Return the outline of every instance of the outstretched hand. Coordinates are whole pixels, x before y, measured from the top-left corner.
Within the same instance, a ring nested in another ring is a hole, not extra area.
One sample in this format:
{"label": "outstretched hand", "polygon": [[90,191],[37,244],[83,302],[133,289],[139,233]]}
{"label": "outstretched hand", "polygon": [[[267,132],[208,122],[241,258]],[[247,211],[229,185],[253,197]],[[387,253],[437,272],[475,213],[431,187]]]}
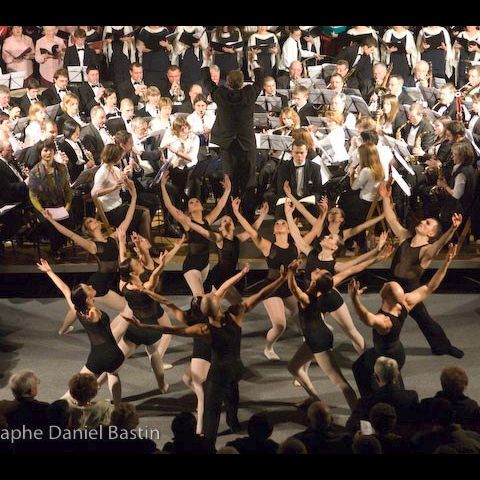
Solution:
{"label": "outstretched hand", "polygon": [[230,192],[232,187],[230,178],[228,175],[224,175],[224,179],[223,182],[221,182],[223,186],[225,191]]}
{"label": "outstretched hand", "polygon": [[463,218],[461,214],[455,213],[452,216],[452,226],[455,230],[458,229],[462,222]]}
{"label": "outstretched hand", "polygon": [[293,214],[294,210],[295,212],[295,207],[291,200],[287,199],[286,200],[284,206],[285,213],[288,214]]}
{"label": "outstretched hand", "polygon": [[394,245],[386,245],[380,252],[377,258],[382,261],[387,259],[391,256],[395,249],[393,246]]}
{"label": "outstretched hand", "polygon": [[263,203],[259,211],[259,216],[265,216],[268,214],[269,210],[269,206],[268,202],[263,202]]}
{"label": "outstretched hand", "polygon": [[52,270],[47,260],[46,260],[42,258],[41,257],[40,262],[39,262],[36,264],[39,270],[45,273],[51,272]]}
{"label": "outstretched hand", "polygon": [[294,275],[297,271],[300,263],[298,259],[294,259],[288,266],[288,273],[292,272]]}
{"label": "outstretched hand", "polygon": [[239,212],[240,205],[241,203],[241,199],[237,197],[237,198],[231,200],[232,209],[236,216]]}
{"label": "outstretched hand", "polygon": [[356,279],[352,279],[349,284],[348,287],[348,292],[351,297],[358,296],[362,295],[367,289],[367,287],[365,287],[361,288],[360,282]]}
{"label": "outstretched hand", "polygon": [[323,196],[319,202],[317,203],[319,210],[322,215],[327,213],[329,208],[328,199],[326,196]]}
{"label": "outstretched hand", "polygon": [[249,262],[245,262],[243,268],[242,267],[242,272],[245,276],[250,270],[250,266]]}
{"label": "outstretched hand", "polygon": [[48,221],[53,220],[53,219],[52,215],[50,211],[46,209],[42,209],[42,214]]}
{"label": "outstretched hand", "polygon": [[458,246],[459,245],[450,243],[448,247],[447,260],[449,263],[456,257],[458,248]]}
{"label": "outstretched hand", "polygon": [[183,245],[186,241],[187,238],[185,234],[183,234],[181,238],[175,240],[175,245],[179,246]]}
{"label": "outstretched hand", "polygon": [[387,198],[391,197],[391,189],[387,183],[383,182],[381,182],[379,186],[378,191],[379,193],[382,198]]}
{"label": "outstretched hand", "polygon": [[287,197],[291,196],[292,194],[291,188],[288,180],[287,179],[284,183],[283,188],[284,192]]}
{"label": "outstretched hand", "polygon": [[378,251],[381,251],[385,245],[388,238],[388,232],[382,232],[379,237],[376,247]]}
{"label": "outstretched hand", "polygon": [[168,170],[164,172],[161,178],[160,184],[162,185],[160,186],[165,186],[168,181],[170,177],[169,171]]}

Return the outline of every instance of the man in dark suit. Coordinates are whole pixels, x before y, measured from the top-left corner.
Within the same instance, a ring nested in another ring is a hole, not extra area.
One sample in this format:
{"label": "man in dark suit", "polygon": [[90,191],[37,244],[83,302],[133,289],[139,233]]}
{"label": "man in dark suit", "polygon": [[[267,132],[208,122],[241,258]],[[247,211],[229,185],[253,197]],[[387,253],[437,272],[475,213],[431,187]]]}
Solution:
{"label": "man in dark suit", "polygon": [[[435,140],[435,133],[432,124],[424,118],[425,107],[419,103],[413,103],[408,113],[408,121],[409,121],[401,131],[401,136],[407,144],[413,155],[418,156],[423,156],[433,144]],[[415,147],[419,140],[421,137],[421,148]]]}
{"label": "man in dark suit", "polygon": [[305,446],[309,454],[352,454],[352,438],[344,428],[332,424],[332,418],[328,406],[321,401],[318,401],[311,404],[308,409],[309,428],[302,432],[296,434],[292,437],[301,441]]}
{"label": "man in dark suit", "polygon": [[185,94],[188,88],[181,80],[181,71],[179,67],[175,65],[168,66],[166,73],[166,78],[162,79],[160,83],[160,90],[162,97],[166,97],[170,98],[174,102],[181,102],[184,100],[177,100],[180,98],[185,98]]}
{"label": "man in dark suit", "polygon": [[23,96],[18,99],[17,104],[21,111],[23,117],[28,116],[29,109],[32,104],[36,102],[40,101],[39,94],[40,83],[36,78],[30,77],[26,82],[25,86],[26,88],[26,92]]}
{"label": "man in dark suit", "polygon": [[100,101],[106,89],[99,83],[99,69],[97,66],[87,67],[87,81],[81,84],[78,89],[80,100],[80,110],[84,115],[88,115],[92,108],[95,106],[101,105]]}
{"label": "man in dark suit", "polygon": [[119,101],[125,98],[129,98],[133,103],[136,108],[138,104],[142,100],[147,88],[143,81],[143,68],[141,64],[137,63],[132,63],[130,67],[130,79],[126,81],[119,84],[117,88],[117,93]]}
{"label": "man in dark suit", "polygon": [[91,122],[81,130],[80,138],[86,149],[91,152],[97,164],[100,164],[100,156],[103,149],[106,144],[113,143],[113,139],[105,127],[106,123],[106,114],[102,107],[98,106],[94,106],[91,112]]}
{"label": "man in dark suit", "polygon": [[49,404],[35,399],[38,394],[38,388],[39,380],[33,371],[29,370],[22,370],[10,377],[9,386],[16,400],[4,400],[0,402],[0,417],[6,420],[9,428],[21,428],[24,426],[31,429],[47,427],[47,411]]}
{"label": "man in dark suit", "polygon": [[121,100],[120,106],[121,116],[113,118],[108,120],[106,125],[109,132],[113,137],[118,131],[125,130],[132,134],[131,123],[134,116],[134,105],[132,101],[128,97]]}
{"label": "man in dark suit", "polygon": [[402,77],[398,75],[391,75],[391,76],[388,82],[388,92],[391,94],[396,96],[400,105],[410,105],[414,103],[414,101],[403,89],[404,81]]}
{"label": "man in dark suit", "polygon": [[268,76],[264,78],[263,90],[260,94],[260,96],[265,96],[267,99],[275,97],[280,98],[281,102],[281,106],[273,106],[267,102],[262,107],[264,111],[279,113],[281,109],[282,109],[288,106],[288,98],[284,95],[277,92],[277,88],[275,78]]}
{"label": "man in dark suit", "polygon": [[25,172],[21,172],[13,161],[13,152],[9,139],[0,139],[0,204],[23,202],[28,200],[28,188],[24,181],[23,176]]}
{"label": "man in dark suit", "polygon": [[293,61],[290,65],[289,70],[289,74],[281,76],[277,79],[277,88],[282,89],[292,89],[296,88],[298,80],[302,79],[303,66],[300,61]]}
{"label": "man in dark suit", "polygon": [[377,42],[373,37],[369,36],[364,38],[360,41],[360,45],[356,44],[346,47],[340,51],[335,60],[345,60],[348,62],[350,71],[355,67],[355,71],[350,78],[349,87],[352,88],[358,88],[364,97],[366,97],[368,93],[368,88],[372,81],[373,75],[372,66],[373,68],[373,54],[377,46]]}
{"label": "man in dark suit", "polygon": [[379,385],[379,389],[371,396],[363,397],[358,400],[352,413],[346,424],[346,428],[353,433],[360,429],[360,420],[368,420],[371,408],[378,403],[386,403],[392,405],[396,411],[398,424],[415,423],[419,401],[417,391],[405,390],[399,383],[399,371],[397,362],[393,359],[385,357],[379,357],[376,362],[374,367],[375,377]]}
{"label": "man in dark suit", "polygon": [[86,32],[81,28],[77,28],[73,34],[73,40],[74,44],[66,49],[65,53],[63,66],[66,68],[70,66],[99,67],[99,60],[94,50],[86,46],[85,42],[86,36]]}
{"label": "man in dark suit", "polygon": [[181,113],[186,113],[190,114],[194,112],[194,107],[193,103],[196,97],[203,94],[203,90],[201,85],[197,84],[192,84],[189,89],[188,95],[184,102],[176,110],[176,112],[174,108],[174,113],[178,112]]}
{"label": "man in dark suit", "polygon": [[[454,120],[458,120],[458,111],[456,98],[455,96],[457,91],[454,85],[450,83],[447,83],[440,88],[439,99],[437,103],[432,109],[443,116],[447,116]],[[468,111],[465,105],[462,104],[462,110],[461,114],[463,119],[469,122],[471,115]]]}
{"label": "man in dark suit", "polygon": [[293,107],[298,114],[300,119],[301,126],[308,126],[309,124],[307,117],[317,117],[317,112],[314,107],[313,104],[308,101],[309,95],[309,90],[305,87],[300,85],[295,88],[292,94],[292,100],[294,103],[294,107]]}
{"label": "man in dark suit", "polygon": [[67,88],[68,82],[68,74],[67,70],[62,68],[57,70],[54,75],[54,85],[45,90],[41,96],[41,100],[46,106],[55,105],[61,103],[65,94],[70,92]]}
{"label": "man in dark suit", "polygon": [[250,221],[254,215],[255,205],[253,200],[255,185],[256,159],[256,146],[254,130],[253,114],[256,100],[262,88],[263,82],[263,71],[254,58],[253,53],[249,51],[249,59],[254,69],[255,81],[254,85],[244,85],[243,73],[239,70],[230,71],[227,77],[227,86],[219,86],[210,80],[210,88],[212,99],[217,105],[216,120],[211,133],[211,141],[220,146],[224,172],[230,177],[232,184],[232,196],[244,195],[242,205],[246,206],[245,214]]}
{"label": "man in dark suit", "polygon": [[308,151],[308,147],[303,139],[297,139],[292,146],[292,159],[288,161],[280,161],[276,174],[270,189],[266,193],[264,197],[269,204],[271,211],[275,210],[276,219],[284,216],[284,206],[275,207],[278,199],[284,197],[284,183],[288,181],[293,195],[299,199],[312,195],[315,195],[318,199],[322,190],[321,174],[319,166],[307,158]]}

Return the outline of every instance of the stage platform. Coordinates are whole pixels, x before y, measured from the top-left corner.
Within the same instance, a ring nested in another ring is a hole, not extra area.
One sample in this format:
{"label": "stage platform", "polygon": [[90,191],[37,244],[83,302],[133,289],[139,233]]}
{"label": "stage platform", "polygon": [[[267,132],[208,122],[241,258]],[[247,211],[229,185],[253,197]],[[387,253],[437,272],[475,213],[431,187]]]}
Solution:
{"label": "stage platform", "polygon": [[[12,398],[6,382],[12,373],[24,368],[33,369],[41,379],[38,399],[51,402],[64,394],[69,380],[83,365],[88,355],[89,345],[87,336],[78,323],[71,334],[61,337],[56,334],[66,310],[66,302],[62,299],[0,298],[0,399]],[[282,361],[270,362],[263,356],[264,336],[270,324],[263,305],[259,306],[245,318],[243,329],[242,358],[246,368],[243,379],[240,383],[240,406],[239,417],[243,427],[254,412],[267,412],[274,425],[273,439],[279,442],[304,429],[306,424],[305,414],[293,405],[306,397],[301,388],[295,388],[286,367],[287,363],[301,343],[301,338],[293,321],[275,348]],[[406,388],[417,389],[420,398],[433,395],[440,389],[440,371],[446,365],[459,365],[466,369],[469,376],[468,396],[480,401],[480,298],[479,294],[435,294],[425,302],[433,317],[442,325],[453,344],[465,350],[465,357],[460,360],[444,356],[432,356],[425,340],[415,322],[409,318],[401,334],[408,358],[403,371]],[[191,339],[175,337],[164,359],[175,366],[165,374],[171,390],[166,394],[160,395],[144,349],[140,347],[136,354],[123,365],[120,371],[124,401],[135,403],[140,415],[140,426],[161,429],[161,439],[157,442],[159,447],[172,438],[170,427],[173,416],[182,411],[195,411],[195,395],[181,382],[181,377],[189,362],[192,349]],[[337,422],[342,425],[350,412],[343,397],[317,366],[312,366],[309,373],[322,399],[330,406]],[[330,316],[327,320],[334,328],[336,358],[347,379],[356,388],[350,366],[358,356],[340,328]],[[222,414],[217,448],[239,435],[226,434],[225,418]],[[375,311],[379,306],[378,294],[366,294],[364,300],[367,307]],[[370,330],[354,318],[368,345],[372,344]],[[173,300],[181,307],[186,307],[191,299],[185,296],[172,296]],[[108,388],[104,385],[98,395],[98,399],[109,398]]]}

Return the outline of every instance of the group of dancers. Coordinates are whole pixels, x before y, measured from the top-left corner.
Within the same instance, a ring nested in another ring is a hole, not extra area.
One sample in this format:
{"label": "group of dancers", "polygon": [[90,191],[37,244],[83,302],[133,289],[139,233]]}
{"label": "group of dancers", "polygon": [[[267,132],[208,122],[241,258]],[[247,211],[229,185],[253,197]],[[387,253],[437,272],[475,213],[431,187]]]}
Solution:
{"label": "group of dancers", "polygon": [[[223,195],[210,213],[205,214],[202,203],[196,198],[189,198],[186,213],[176,209],[167,195],[167,172],[160,182],[165,207],[184,229],[185,234],[170,251],[160,252],[146,239],[129,228],[135,209],[137,195],[133,182],[127,179],[125,185],[131,195],[131,202],[123,222],[115,230],[93,218],[84,218],[83,225],[84,238],[57,222],[45,211],[44,216],[59,232],[96,257],[99,269],[87,281],[70,289],[43,259],[37,267],[49,276],[65,296],[69,309],[59,333],[64,334],[73,328],[73,323],[77,318],[88,334],[91,346],[87,362],[80,372],[94,374],[100,384],[107,380],[114,404],[121,402],[121,384],[117,373],[124,361],[141,345],[145,346],[160,392],[167,393],[169,386],[165,380],[164,370],[172,367],[163,362],[172,335],[193,337],[192,360],[182,379],[197,397],[197,431],[215,443],[223,404],[230,429],[235,432],[241,429],[238,418],[239,398],[238,384],[242,376],[241,346],[242,324],[248,313],[262,301],[271,323],[265,339],[264,355],[270,362],[281,359],[274,348],[286,327],[287,320],[298,320],[304,341],[287,365],[296,382],[309,394],[305,406],[321,397],[308,374],[310,362],[315,361],[336,387],[340,389],[352,410],[357,400],[357,394],[343,374],[335,359],[332,329],[324,320],[329,313],[347,334],[359,356],[352,368],[361,397],[375,390],[373,374],[375,360],[381,356],[395,358],[401,370],[405,363],[405,352],[400,339],[401,330],[408,315],[416,320],[435,354],[448,354],[460,358],[464,353],[452,345],[440,325],[431,318],[422,301],[439,286],[456,254],[456,247],[451,243],[443,265],[426,285],[421,284],[421,276],[432,260],[452,238],[462,221],[461,215],[453,214],[451,228],[440,235],[438,220],[429,218],[418,223],[412,236],[399,222],[392,205],[390,183],[382,184],[383,212],[373,223],[385,220],[399,242],[391,266],[392,280],[385,283],[380,292],[382,303],[377,313],[369,312],[360,300],[363,289],[355,279],[350,282],[349,291],[358,318],[373,331],[373,346],[368,348],[367,343],[356,327],[348,308],[337,286],[377,262],[386,260],[394,251],[386,231],[379,235],[374,249],[359,257],[345,262],[335,261],[346,238],[372,226],[372,221],[356,227],[354,232],[342,228],[344,213],[336,207],[330,209],[326,197],[318,204],[319,216],[305,219],[313,224],[310,231],[303,236],[294,218],[296,206],[289,198],[285,204],[285,217],[274,221],[272,241],[266,238],[258,231],[268,212],[268,205],[263,205],[254,224],[250,224],[242,213],[240,198],[230,200],[231,182],[225,175]],[[244,299],[235,286],[250,270],[247,262],[237,274],[241,243],[250,239],[267,260],[268,272],[258,292]],[[185,243],[187,250],[182,272],[193,296],[188,310],[181,309],[162,294],[162,271]],[[214,242],[218,249],[218,261],[211,273],[212,292],[205,292],[204,283],[208,275],[210,246]],[[108,308],[118,313],[112,322],[102,308]],[[243,229],[242,233],[235,233],[236,221]],[[212,227],[220,217],[218,232]],[[223,298],[231,304],[224,310]]]}

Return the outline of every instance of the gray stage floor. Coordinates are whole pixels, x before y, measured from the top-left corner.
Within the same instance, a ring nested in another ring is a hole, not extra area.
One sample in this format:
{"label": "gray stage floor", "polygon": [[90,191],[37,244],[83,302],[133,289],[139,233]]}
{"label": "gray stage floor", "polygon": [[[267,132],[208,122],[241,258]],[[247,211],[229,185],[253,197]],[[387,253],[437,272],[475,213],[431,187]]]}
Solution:
{"label": "gray stage floor", "polygon": [[[14,371],[23,368],[33,369],[41,379],[39,399],[46,401],[58,399],[65,391],[68,379],[82,367],[88,353],[88,338],[77,323],[75,331],[61,338],[56,333],[66,309],[66,303],[60,299],[8,299],[0,302],[0,399],[11,398],[7,385],[9,375]],[[242,424],[254,413],[268,410],[275,425],[273,438],[279,442],[304,428],[305,418],[293,405],[305,398],[302,388],[294,388],[290,375],[286,369],[286,362],[302,342],[293,323],[275,349],[283,361],[270,363],[263,355],[263,337],[270,324],[263,306],[259,306],[245,321],[242,348],[242,358],[247,369],[240,385],[241,402],[239,416]],[[470,380],[468,394],[480,401],[480,296],[466,294],[436,294],[427,301],[428,309],[444,328],[454,344],[465,350],[465,356],[461,361],[447,356],[433,357],[425,340],[414,321],[409,318],[401,335],[408,355],[403,374],[407,388],[415,388],[421,397],[432,395],[440,388],[439,374],[444,365],[459,364],[467,370]],[[132,402],[138,407],[143,427],[159,428],[161,432],[160,447],[171,438],[170,423],[177,412],[195,409],[195,397],[181,381],[182,374],[188,363],[191,350],[191,339],[173,338],[165,359],[175,367],[165,373],[171,389],[166,395],[159,395],[145,352],[141,349],[120,369],[124,400]],[[348,408],[342,396],[316,366],[311,368],[311,376],[321,396],[331,407],[339,422],[343,422],[348,414]],[[335,350],[338,362],[348,380],[354,384],[350,367],[357,355],[338,325],[331,317],[328,322],[334,326]],[[372,309],[379,308],[378,295],[365,295],[365,304]],[[221,435],[216,446],[222,446],[235,436]],[[361,324],[359,328],[366,338],[371,345],[371,332]],[[181,306],[187,306],[188,297],[171,297]],[[98,398],[109,398],[108,388],[103,386]],[[219,433],[224,432],[227,428],[222,415]]]}

